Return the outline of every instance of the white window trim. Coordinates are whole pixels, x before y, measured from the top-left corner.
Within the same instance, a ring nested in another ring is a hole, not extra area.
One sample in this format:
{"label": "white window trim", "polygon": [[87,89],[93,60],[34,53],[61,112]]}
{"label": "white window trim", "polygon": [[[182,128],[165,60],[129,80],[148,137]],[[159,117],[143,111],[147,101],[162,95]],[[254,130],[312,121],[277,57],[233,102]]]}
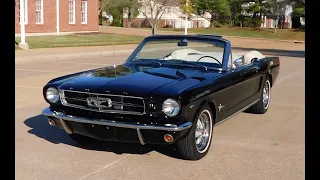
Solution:
{"label": "white window trim", "polygon": [[[24,17],[25,15],[25,20],[24,24],[27,25],[28,23],[28,0],[24,0],[24,8],[25,12]],[[20,21],[20,2],[19,5],[19,24],[21,24]]]}
{"label": "white window trim", "polygon": [[[76,20],[75,18],[76,18],[75,14],[76,16],[75,7],[75,3],[76,5],[75,0],[69,0],[68,2],[72,1],[73,3],[73,22],[70,22],[70,12],[72,11],[68,11],[69,13],[69,24],[75,24]],[[68,3],[69,9],[70,7],[70,3]]]}
{"label": "white window trim", "polygon": [[[43,5],[44,7],[43,2],[43,0],[40,1],[41,5],[41,12],[40,10],[41,14],[41,22],[36,22],[36,24],[44,24],[44,12]],[[37,10],[36,11],[37,13]]]}
{"label": "white window trim", "polygon": [[[84,12],[81,10],[81,24],[87,24],[88,18],[88,1],[86,0],[82,0],[81,3],[81,7],[82,9],[82,3],[85,2],[85,12]],[[82,21],[82,13],[86,13],[85,14],[85,22]]]}

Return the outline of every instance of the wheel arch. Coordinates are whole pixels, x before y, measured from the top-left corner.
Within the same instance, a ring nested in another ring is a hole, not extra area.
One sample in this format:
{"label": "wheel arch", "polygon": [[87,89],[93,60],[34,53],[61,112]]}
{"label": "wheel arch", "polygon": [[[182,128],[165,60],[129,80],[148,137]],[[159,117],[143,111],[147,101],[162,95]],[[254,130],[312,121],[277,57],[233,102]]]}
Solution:
{"label": "wheel arch", "polygon": [[268,80],[269,78],[270,83],[270,87],[274,86],[273,85],[272,75],[269,73],[267,76]]}
{"label": "wheel arch", "polygon": [[200,109],[204,106],[207,105],[209,106],[212,113],[212,119],[215,124],[217,119],[217,118],[216,114],[217,116],[217,111],[215,102],[213,101],[215,100],[212,100],[208,98],[203,100],[202,101],[198,107],[196,112],[193,118],[193,121],[199,113]]}

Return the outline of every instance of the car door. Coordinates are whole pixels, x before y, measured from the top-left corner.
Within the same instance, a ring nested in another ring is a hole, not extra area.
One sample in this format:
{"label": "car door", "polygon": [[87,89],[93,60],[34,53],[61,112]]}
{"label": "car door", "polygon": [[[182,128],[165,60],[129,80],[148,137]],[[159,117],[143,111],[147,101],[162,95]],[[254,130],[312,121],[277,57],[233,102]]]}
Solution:
{"label": "car door", "polygon": [[[253,63],[247,65],[243,65],[235,68],[232,67],[232,63],[228,63],[228,67],[227,71],[221,74],[222,76],[217,83],[221,90],[215,93],[212,97],[215,101],[217,108],[217,122],[231,115],[239,110],[251,102],[245,102],[249,101],[252,96],[257,93],[259,84],[259,78],[258,73],[259,69],[257,65]],[[229,61],[233,58],[230,56]]]}
{"label": "car door", "polygon": [[250,103],[250,102],[246,103],[245,101],[250,101],[250,98],[254,96],[257,93],[259,84],[259,68],[256,63],[251,63],[249,64],[243,65],[229,70],[233,72],[231,72],[232,86],[231,90],[233,94],[232,105],[233,106],[229,108],[229,112],[228,114],[230,115],[236,112],[242,108],[246,105]]}

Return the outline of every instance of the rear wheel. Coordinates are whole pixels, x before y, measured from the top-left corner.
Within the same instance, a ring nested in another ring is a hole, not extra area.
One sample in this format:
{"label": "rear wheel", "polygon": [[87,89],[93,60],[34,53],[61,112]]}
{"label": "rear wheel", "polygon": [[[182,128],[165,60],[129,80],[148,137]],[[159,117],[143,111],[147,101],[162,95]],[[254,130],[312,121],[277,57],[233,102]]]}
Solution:
{"label": "rear wheel", "polygon": [[271,98],[271,84],[269,78],[266,78],[259,101],[248,109],[248,112],[251,112],[257,114],[262,114],[266,113],[269,107]]}
{"label": "rear wheel", "polygon": [[196,123],[191,128],[191,130],[187,136],[183,139],[177,142],[177,149],[181,155],[184,159],[193,160],[198,160],[204,157],[208,152],[210,147],[212,135],[213,121],[213,116],[210,108],[207,104],[200,109],[200,110],[196,117],[197,118]]}

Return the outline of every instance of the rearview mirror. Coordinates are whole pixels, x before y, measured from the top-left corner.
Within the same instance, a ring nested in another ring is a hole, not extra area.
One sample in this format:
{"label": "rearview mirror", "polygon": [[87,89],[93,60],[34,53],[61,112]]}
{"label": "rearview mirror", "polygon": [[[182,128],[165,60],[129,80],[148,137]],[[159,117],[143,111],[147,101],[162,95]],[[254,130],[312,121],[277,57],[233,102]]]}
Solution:
{"label": "rearview mirror", "polygon": [[232,63],[237,67],[242,66],[244,65],[243,59],[242,61],[242,58],[239,58],[237,59]]}

